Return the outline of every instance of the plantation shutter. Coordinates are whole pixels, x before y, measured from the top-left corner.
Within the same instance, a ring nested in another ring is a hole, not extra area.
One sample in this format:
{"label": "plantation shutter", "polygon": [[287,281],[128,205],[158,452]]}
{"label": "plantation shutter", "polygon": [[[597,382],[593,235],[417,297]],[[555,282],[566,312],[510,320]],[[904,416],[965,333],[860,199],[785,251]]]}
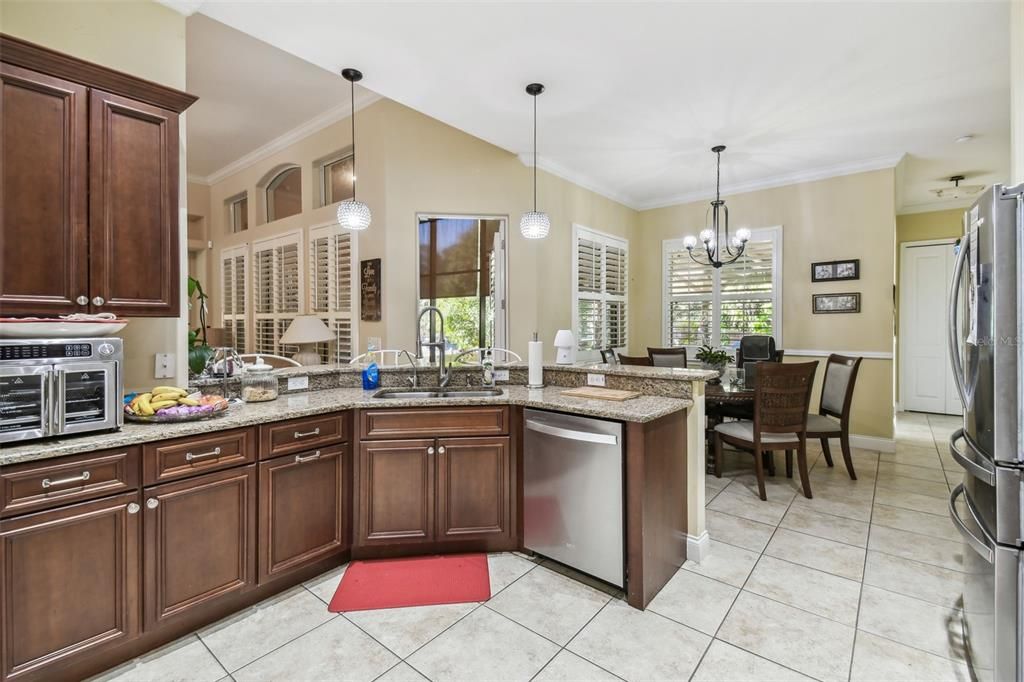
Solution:
{"label": "plantation shutter", "polygon": [[579,352],[593,354],[604,348],[624,349],[628,343],[627,291],[628,285],[628,242],[582,228],[578,226],[575,230],[574,251],[574,281],[573,302],[574,328]]}
{"label": "plantation shutter", "polygon": [[301,312],[301,269],[300,254],[301,232],[294,232],[274,238],[253,243],[254,277],[254,352],[288,356],[297,352],[297,347],[280,344],[279,340],[295,317]]}
{"label": "plantation shutter", "polygon": [[224,344],[241,352],[246,352],[246,313],[248,262],[248,246],[242,246],[221,250],[222,317],[222,326],[224,330]]}
{"label": "plantation shutter", "polygon": [[754,334],[773,334],[773,281],[774,241],[751,241],[747,243],[744,255],[735,263],[720,270],[721,311],[719,344],[723,346],[737,345],[742,336]]}
{"label": "plantation shutter", "polygon": [[309,260],[310,292],[309,312],[321,318],[334,335],[332,341],[316,345],[323,363],[347,363],[353,356],[353,269],[354,263],[351,233],[342,230],[332,223],[311,228]]}
{"label": "plantation shutter", "polygon": [[690,259],[687,251],[681,246],[677,249],[667,250],[665,258],[665,270],[667,274],[668,318],[668,335],[667,344],[672,347],[688,345],[698,345],[711,340],[712,307],[713,297],[713,269],[699,264]]}

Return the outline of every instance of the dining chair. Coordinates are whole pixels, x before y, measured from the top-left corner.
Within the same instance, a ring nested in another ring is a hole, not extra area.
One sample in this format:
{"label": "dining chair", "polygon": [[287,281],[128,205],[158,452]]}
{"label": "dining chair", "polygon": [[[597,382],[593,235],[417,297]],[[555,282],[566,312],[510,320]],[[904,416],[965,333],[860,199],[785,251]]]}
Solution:
{"label": "dining chair", "polygon": [[653,366],[672,367],[678,367],[683,368],[687,367],[687,351],[685,347],[667,348],[657,348],[647,347],[648,356]]}
{"label": "dining chair", "polygon": [[849,438],[849,424],[853,393],[862,358],[831,354],[827,360],[819,406],[818,414],[809,414],[807,422],[807,437],[820,439],[825,460],[829,467],[834,466],[828,442],[831,437],[839,439],[846,468],[852,480],[858,480],[853,466]]}
{"label": "dining chair", "polygon": [[614,348],[608,348],[606,349],[602,349],[599,351],[601,355],[602,361],[605,364],[612,364],[610,365],[618,364],[617,356]]}
{"label": "dining chair", "polygon": [[803,493],[806,498],[812,498],[807,467],[806,449],[808,410],[817,362],[783,364],[768,362],[759,362],[757,369],[753,420],[726,422],[715,426],[714,454],[715,458],[714,471],[716,477],[721,477],[723,441],[753,454],[760,499],[766,500],[764,464],[762,460],[763,453],[777,450],[796,451]]}
{"label": "dining chair", "polygon": [[621,353],[617,355],[619,364],[622,365],[645,366],[650,366],[652,365],[650,357],[644,356],[628,356]]}

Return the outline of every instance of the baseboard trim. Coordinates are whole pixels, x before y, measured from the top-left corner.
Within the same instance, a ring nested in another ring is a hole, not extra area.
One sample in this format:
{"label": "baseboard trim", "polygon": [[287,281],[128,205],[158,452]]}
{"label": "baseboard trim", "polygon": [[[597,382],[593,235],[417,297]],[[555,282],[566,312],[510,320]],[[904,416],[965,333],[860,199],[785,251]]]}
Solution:
{"label": "baseboard trim", "polygon": [[850,443],[852,447],[881,452],[891,453],[895,452],[895,439],[854,434],[850,434]]}
{"label": "baseboard trim", "polygon": [[706,530],[698,536],[687,535],[687,559],[699,563],[710,555],[710,537]]}

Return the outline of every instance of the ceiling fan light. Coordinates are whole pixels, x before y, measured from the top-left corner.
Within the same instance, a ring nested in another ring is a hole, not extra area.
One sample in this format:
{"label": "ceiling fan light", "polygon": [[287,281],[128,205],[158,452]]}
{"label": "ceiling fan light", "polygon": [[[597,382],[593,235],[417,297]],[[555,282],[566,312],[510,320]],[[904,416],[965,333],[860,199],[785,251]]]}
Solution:
{"label": "ceiling fan light", "polygon": [[535,211],[529,211],[522,215],[520,223],[520,231],[523,237],[529,239],[540,239],[544,238],[549,234],[550,228],[550,221],[549,217],[546,213]]}
{"label": "ceiling fan light", "polygon": [[340,226],[347,229],[356,230],[365,230],[371,225],[372,215],[370,208],[365,203],[352,199],[346,199],[339,204],[337,212],[337,220]]}

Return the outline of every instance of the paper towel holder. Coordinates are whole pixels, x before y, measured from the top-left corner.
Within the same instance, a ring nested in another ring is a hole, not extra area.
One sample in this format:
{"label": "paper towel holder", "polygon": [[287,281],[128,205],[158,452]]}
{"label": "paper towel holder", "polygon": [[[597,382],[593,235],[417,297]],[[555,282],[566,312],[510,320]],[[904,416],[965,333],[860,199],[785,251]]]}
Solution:
{"label": "paper towel holder", "polygon": [[527,387],[532,389],[543,388],[543,344],[539,341],[538,332],[533,332],[532,341],[528,344],[529,348],[528,359],[528,378]]}

